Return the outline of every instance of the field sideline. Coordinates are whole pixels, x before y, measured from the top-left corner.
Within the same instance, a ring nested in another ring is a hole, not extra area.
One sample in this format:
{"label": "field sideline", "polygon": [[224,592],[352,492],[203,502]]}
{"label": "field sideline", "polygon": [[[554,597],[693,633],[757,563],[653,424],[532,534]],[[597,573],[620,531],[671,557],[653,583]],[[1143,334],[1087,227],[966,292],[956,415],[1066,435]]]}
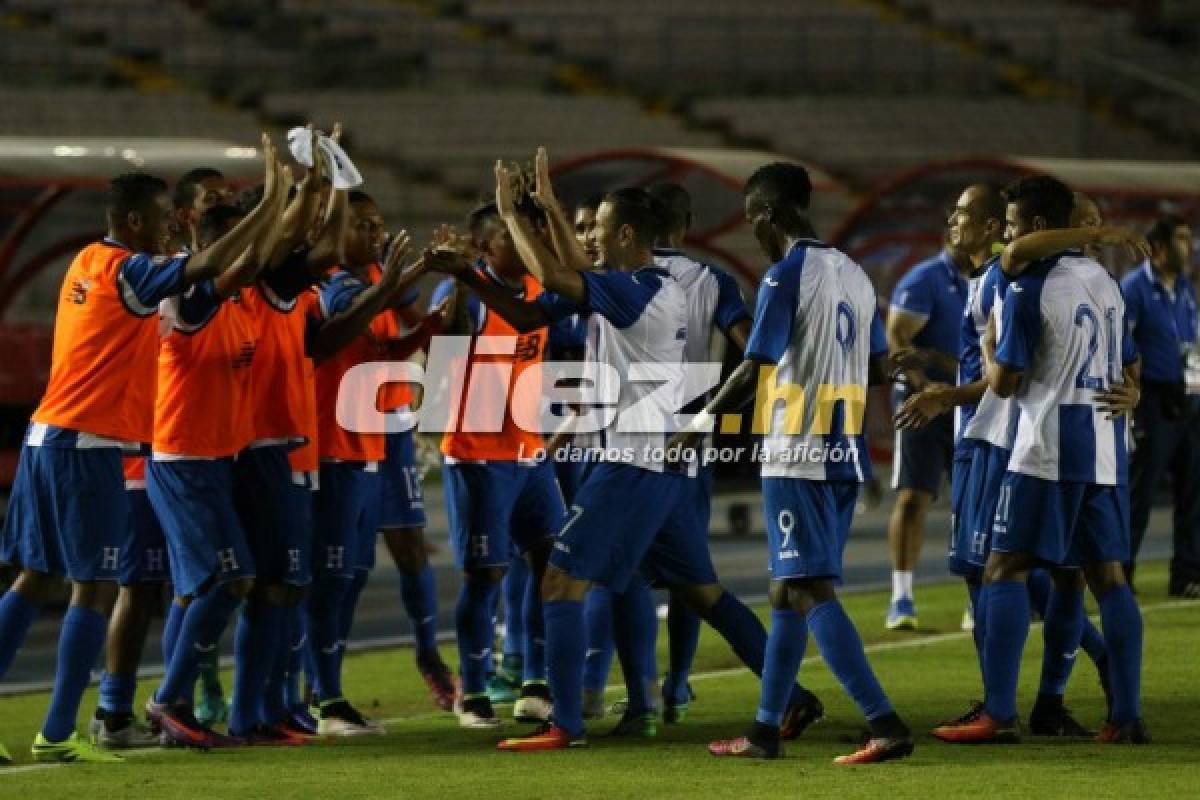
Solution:
{"label": "field sideline", "polygon": [[[776,762],[725,762],[705,754],[707,740],[739,733],[752,716],[757,700],[757,680],[740,668],[722,642],[706,629],[698,656],[694,683],[699,696],[683,726],[661,727],[657,741],[605,738],[615,718],[593,724],[588,750],[516,756],[494,752],[495,733],[459,730],[452,715],[433,712],[405,649],[348,656],[346,670],[347,694],[371,715],[388,721],[388,736],[315,745],[299,751],[259,749],[204,754],[154,750],[131,754],[126,764],[107,766],[30,765],[28,748],[45,708],[45,693],[0,698],[0,738],[20,763],[0,771],[0,799],[83,793],[105,797],[324,797],[351,798],[444,796],[469,792],[518,800],[546,797],[698,797],[724,793],[742,797],[772,797],[798,790],[808,797],[926,797],[933,791],[950,796],[1025,797],[1191,797],[1200,783],[1200,739],[1195,735],[1200,684],[1195,659],[1200,652],[1200,602],[1166,598],[1164,564],[1149,564],[1139,572],[1140,601],[1145,612],[1146,654],[1143,681],[1144,715],[1156,742],[1141,748],[1034,739],[1013,747],[954,747],[934,741],[926,732],[940,719],[956,714],[981,693],[969,635],[958,631],[964,591],[952,582],[918,589],[922,631],[898,635],[882,630],[883,594],[876,592],[848,595],[844,601],[868,645],[872,662],[899,711],[918,733],[916,754],[905,761],[870,768],[833,767],[830,759],[853,748],[862,721],[824,666],[811,639],[800,680],[824,699],[828,717],[787,749],[787,758]],[[1067,701],[1083,724],[1098,727],[1104,707],[1094,668],[1081,652]],[[1021,709],[1027,713],[1035,693],[1041,654],[1040,626],[1032,629],[1022,673]],[[90,715],[95,695],[91,691],[83,706]],[[151,687],[148,680],[140,687],[139,704]]]}

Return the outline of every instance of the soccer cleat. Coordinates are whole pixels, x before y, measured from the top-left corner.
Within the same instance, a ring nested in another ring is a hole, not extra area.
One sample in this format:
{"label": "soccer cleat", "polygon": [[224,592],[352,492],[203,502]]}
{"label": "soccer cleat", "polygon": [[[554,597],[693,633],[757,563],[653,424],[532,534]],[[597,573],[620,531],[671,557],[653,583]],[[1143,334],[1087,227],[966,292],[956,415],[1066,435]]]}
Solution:
{"label": "soccer cleat", "polygon": [[627,710],[617,724],[607,735],[611,737],[653,738],[657,736],[657,713],[651,712],[636,713]]}
{"label": "soccer cleat", "polygon": [[258,725],[246,733],[244,737],[246,746],[261,747],[296,747],[305,745],[311,738],[302,734],[298,735],[291,732],[282,725]]}
{"label": "soccer cleat", "polygon": [[939,723],[939,727],[954,726],[959,726],[976,721],[984,711],[984,704],[979,701],[973,701],[970,707],[966,712],[959,716],[954,718],[950,718]]}
{"label": "soccer cleat", "polygon": [[586,746],[587,742],[585,735],[572,736],[565,730],[552,723],[546,723],[533,734],[527,736],[504,739],[496,745],[498,750],[509,752],[533,752],[573,748]]}
{"label": "soccer cleat", "polygon": [[878,763],[903,758],[911,754],[914,749],[914,744],[912,739],[908,737],[877,737],[871,739],[861,748],[853,753],[835,758],[834,765],[860,765]]}
{"label": "soccer cleat", "polygon": [[801,689],[801,697],[791,704],[785,711],[780,728],[780,737],[785,740],[793,740],[797,738],[811,725],[824,717],[824,706],[816,695],[805,689]]}
{"label": "soccer cleat", "polygon": [[964,723],[939,726],[932,731],[932,735],[948,743],[971,744],[993,743],[998,744],[1011,744],[1020,742],[1020,732],[1017,720],[997,721],[990,716],[986,710],[982,710],[974,719]]}
{"label": "soccer cleat", "polygon": [[0,765],[12,764],[12,759],[11,755],[4,745],[0,743]]}
{"label": "soccer cleat", "polygon": [[664,683],[663,696],[663,719],[665,724],[677,724],[683,722],[688,715],[690,708],[690,702],[695,699],[695,693],[690,684],[686,683],[684,689],[685,698],[681,700],[676,696],[669,696]]}
{"label": "soccer cleat", "polygon": [[513,703],[519,699],[520,687],[512,683],[501,674],[495,673],[488,678],[486,686],[486,693],[493,704],[506,704]]}
{"label": "soccer cleat", "polygon": [[367,719],[343,697],[321,702],[317,730],[319,736],[350,737],[368,735],[383,735],[386,731],[381,724]]}
{"label": "soccer cleat", "polygon": [[1069,710],[1062,705],[1061,698],[1057,698],[1057,702],[1036,702],[1029,718],[1029,727],[1031,735],[1040,736],[1075,738],[1092,738],[1097,734],[1093,731],[1089,731],[1072,716]]}
{"label": "soccer cleat", "polygon": [[424,662],[418,660],[418,669],[427,686],[435,705],[442,711],[451,711],[458,691],[458,684],[449,668],[437,657]]}
{"label": "soccer cleat", "polygon": [[547,684],[543,682],[529,682],[522,685],[520,697],[514,706],[513,712],[515,721],[526,724],[540,724],[549,721],[553,708],[552,699]]}
{"label": "soccer cleat", "polygon": [[311,736],[317,735],[318,729],[318,721],[310,712],[308,706],[302,704],[293,707],[288,710],[285,724],[291,727],[295,731]]}
{"label": "soccer cleat", "polygon": [[147,718],[157,724],[161,732],[159,741],[166,746],[177,746],[204,749],[213,748],[212,732],[195,718],[190,708],[183,704],[167,705],[154,702],[152,697],[146,707]]}
{"label": "soccer cleat", "polygon": [[145,748],[159,746],[159,735],[141,723],[131,713],[107,712],[97,708],[95,717],[89,721],[88,733],[90,742],[101,749],[110,750]]}
{"label": "soccer cleat", "polygon": [[591,690],[585,689],[583,693],[583,718],[586,720],[603,718],[606,714],[606,709],[603,690]]}
{"label": "soccer cleat", "polygon": [[1138,719],[1120,726],[1107,722],[1096,737],[1096,741],[1103,743],[1144,745],[1151,743],[1151,738],[1142,719]]}
{"label": "soccer cleat", "polygon": [[500,726],[501,722],[486,694],[482,694],[459,698],[456,702],[454,710],[458,717],[460,727],[470,729],[492,729]]}
{"label": "soccer cleat", "polygon": [[781,744],[773,750],[751,741],[748,737],[742,736],[734,739],[713,741],[707,747],[709,753],[714,756],[721,757],[730,757],[764,759],[772,759],[782,757],[783,753]]}
{"label": "soccer cleat", "polygon": [[120,756],[100,750],[74,732],[64,741],[55,743],[49,741],[40,732],[36,735],[31,751],[34,761],[44,763],[119,763],[125,761]]}
{"label": "soccer cleat", "polygon": [[913,599],[905,597],[891,603],[884,626],[889,630],[916,630],[918,625],[917,616]]}
{"label": "soccer cleat", "polygon": [[200,692],[200,697],[195,706],[194,714],[198,722],[207,727],[228,721],[229,707],[217,683],[214,688],[205,683]]}

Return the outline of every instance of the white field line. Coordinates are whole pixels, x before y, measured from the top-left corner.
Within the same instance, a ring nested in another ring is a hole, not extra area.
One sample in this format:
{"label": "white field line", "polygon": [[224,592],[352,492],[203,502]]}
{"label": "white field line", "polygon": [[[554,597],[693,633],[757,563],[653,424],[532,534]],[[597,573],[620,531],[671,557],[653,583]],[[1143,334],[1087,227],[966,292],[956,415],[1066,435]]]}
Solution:
{"label": "white field line", "polygon": [[[972,634],[966,631],[954,631],[943,633],[865,645],[864,650],[868,654],[916,648],[967,638]],[[691,681],[705,681],[744,675],[747,671],[745,666],[695,673],[690,676]],[[1143,613],[1158,611],[1200,607],[1200,601],[1183,599],[1163,602],[1140,607]],[[72,766],[69,764],[52,763],[48,764],[30,764],[12,767],[0,767],[0,777],[23,773]],[[390,726],[402,723],[445,716],[446,712],[428,712],[419,714],[389,718],[380,721],[385,725]],[[138,757],[165,752],[163,748],[147,748],[123,751],[120,755]],[[820,655],[811,655],[804,658],[802,664],[808,665],[821,661]],[[607,687],[606,692],[614,692],[623,689],[621,685],[614,684]],[[1042,623],[1033,623],[1036,628]]]}

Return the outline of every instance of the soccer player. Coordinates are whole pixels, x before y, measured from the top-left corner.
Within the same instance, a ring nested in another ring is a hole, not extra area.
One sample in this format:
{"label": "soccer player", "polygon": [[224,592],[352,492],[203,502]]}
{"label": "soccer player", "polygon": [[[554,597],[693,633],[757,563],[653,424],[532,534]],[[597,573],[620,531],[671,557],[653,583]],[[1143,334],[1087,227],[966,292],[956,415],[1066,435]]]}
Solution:
{"label": "soccer player", "polygon": [[1141,401],[1133,417],[1134,448],[1131,466],[1131,525],[1132,543],[1128,572],[1130,583],[1148,524],[1153,497],[1165,474],[1169,474],[1174,503],[1173,544],[1168,590],[1172,596],[1200,597],[1200,442],[1196,398],[1188,397],[1183,364],[1197,340],[1197,311],[1195,291],[1187,275],[1191,262],[1192,232],[1183,218],[1169,214],[1154,221],[1147,234],[1151,255],[1120,282],[1127,305],[1127,322],[1143,360]]}
{"label": "soccer player", "polygon": [[837,764],[866,764],[904,757],[913,751],[911,733],[894,710],[867,662],[859,635],[834,592],[860,486],[870,470],[862,427],[868,381],[882,381],[886,342],[873,288],[864,271],[848,257],[818,240],[808,216],[812,182],[803,167],[777,162],[762,167],[748,179],[745,189],[745,213],[763,250],[774,263],[763,278],[745,359],[708,405],[672,442],[684,442],[711,428],[714,416],[738,408],[757,390],[756,426],[764,430],[763,495],[770,547],[772,621],[758,713],[746,736],[710,744],[709,751],[718,756],[773,758],[781,756],[780,729],[792,684],[803,658],[808,632],[812,633],[827,664],[867,719],[871,737],[859,751],[834,759]]}
{"label": "soccer player", "polygon": [[[913,266],[894,288],[886,329],[894,366],[900,369],[900,377],[893,391],[893,408],[898,411],[906,398],[931,382],[954,383],[959,349],[959,330],[968,288],[967,277],[974,268],[968,250],[951,239],[937,256]],[[952,420],[944,415],[923,428],[899,430],[895,434],[892,488],[898,491],[888,526],[889,549],[893,567],[893,591],[885,625],[890,630],[916,630],[918,622],[912,587],[914,569],[918,563],[928,508],[941,486],[943,474],[950,474],[954,449]]]}
{"label": "soccer player", "polygon": [[[80,699],[105,638],[106,619],[114,603],[121,550],[129,535],[129,506],[124,487],[121,449],[136,449],[152,439],[158,323],[155,312],[159,301],[217,273],[252,241],[254,226],[240,226],[204,252],[172,258],[164,255],[171,236],[170,201],[163,180],[136,172],[112,180],[107,207],[108,236],[80,252],[67,270],[56,314],[55,343],[50,379],[43,400],[34,414],[19,462],[4,530],[0,559],[20,567],[18,579],[0,601],[0,677],[7,670],[37,612],[64,575],[72,581],[72,599],[61,629],[55,684],[46,721],[34,740],[33,757],[40,761],[118,761],[119,757],[93,749],[73,732]],[[269,142],[264,135],[264,148],[270,156]]]}
{"label": "soccer player", "polygon": [[320,284],[320,314],[326,321],[355,310],[346,320],[346,328],[359,324],[354,320],[363,315],[371,320],[365,331],[356,334],[349,343],[316,365],[316,395],[318,418],[319,487],[314,498],[314,577],[308,606],[310,646],[314,664],[314,687],[320,711],[318,730],[322,735],[350,736],[383,732],[382,726],[366,719],[343,695],[341,685],[342,660],[357,601],[374,561],[379,514],[381,509],[380,463],[386,458],[386,441],[383,433],[361,433],[345,429],[338,423],[336,409],[343,376],[352,368],[366,362],[406,358],[425,344],[440,322],[439,314],[430,314],[417,328],[401,339],[392,310],[400,299],[411,297],[412,286],[423,270],[420,263],[401,271],[400,260],[407,252],[406,237],[396,238],[382,269],[379,265],[382,222],[376,203],[365,193],[353,191],[348,194],[349,215],[342,249],[346,260]]}
{"label": "soccer player", "polygon": [[[540,371],[547,338],[547,326],[518,331],[476,294],[456,289],[452,278],[439,284],[432,301],[437,304],[459,291],[447,333],[471,336],[471,355],[459,368],[466,396],[449,400],[457,415],[442,441],[443,477],[454,556],[463,576],[456,614],[462,688],[456,710],[463,728],[492,728],[500,724],[486,690],[486,670],[490,657],[496,596],[514,554],[527,561],[531,578],[519,603],[506,604],[507,618],[521,617],[524,631],[521,690],[512,713],[519,722],[542,723],[549,717],[551,697],[546,682],[542,605],[538,590],[554,536],[567,515],[551,462],[542,456],[546,445],[539,432],[523,430],[514,419],[540,417],[540,394],[514,395],[513,388],[526,370]],[[526,268],[494,203],[475,209],[467,220],[473,243],[481,255],[474,279],[521,302],[535,302],[543,288]]]}
{"label": "soccer player", "polygon": [[[1013,450],[999,491],[984,582],[984,625],[985,707],[976,717],[936,728],[933,735],[951,743],[1008,742],[1019,740],[1015,698],[1020,660],[1030,620],[1027,574],[1038,563],[1082,566],[1099,604],[1108,654],[1112,704],[1108,721],[1098,737],[1101,741],[1142,743],[1150,740],[1140,717],[1141,618],[1121,566],[1129,552],[1127,495],[1120,488],[1128,478],[1124,417],[1105,411],[1098,393],[1132,378],[1137,355],[1131,338],[1122,332],[1124,304],[1119,288],[1102,266],[1079,251],[1068,250],[1032,263],[1004,294],[994,360],[985,341],[988,386],[999,398],[1015,397],[1018,410]],[[1040,176],[1020,180],[1005,190],[1007,237],[1014,240],[1030,232],[1068,228],[1074,202],[1070,190],[1056,179]]]}
{"label": "soccer player", "polygon": [[[255,564],[235,507],[234,457],[255,438],[250,372],[259,336],[255,316],[241,288],[253,282],[267,260],[287,195],[278,163],[272,163],[259,208],[244,218],[239,208],[215,205],[200,217],[197,243],[206,246],[249,220],[256,236],[221,275],[173,299],[164,313],[172,328],[160,344],[152,455],[147,466],[147,495],[168,541],[176,605],[184,609],[177,621],[164,680],[147,705],[147,716],[173,744],[204,748],[238,743],[241,738],[258,744],[258,730],[239,730],[240,737],[223,737],[197,721],[188,702],[200,655],[214,648],[232,613],[254,588]],[[238,671],[245,669],[245,648],[238,648]]]}

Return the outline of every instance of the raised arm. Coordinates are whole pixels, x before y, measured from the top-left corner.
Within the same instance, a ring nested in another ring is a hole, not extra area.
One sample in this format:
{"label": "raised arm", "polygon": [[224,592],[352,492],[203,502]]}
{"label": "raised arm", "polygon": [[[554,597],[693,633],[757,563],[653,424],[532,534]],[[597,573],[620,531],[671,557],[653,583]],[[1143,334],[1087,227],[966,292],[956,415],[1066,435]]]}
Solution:
{"label": "raised arm", "polygon": [[576,238],[572,225],[554,192],[550,176],[548,155],[545,147],[539,147],[535,156],[535,187],[532,196],[546,214],[551,241],[556,256],[565,265],[577,271],[589,271],[593,265]]}
{"label": "raised arm", "polygon": [[1137,257],[1148,258],[1150,253],[1149,244],[1142,235],[1130,229],[1117,226],[1100,226],[1095,228],[1087,227],[1066,228],[1037,231],[1017,238],[1007,245],[1001,255],[1001,268],[1008,276],[1017,276],[1031,263],[1068,249],[1085,247],[1090,245],[1127,247]]}
{"label": "raised arm", "polygon": [[463,329],[454,332],[467,333],[470,328],[469,320],[465,321],[467,297],[463,296],[462,287],[470,289],[490,311],[496,313],[519,332],[524,333],[543,327],[550,321],[546,313],[538,303],[519,300],[485,279],[472,267],[463,253],[447,248],[439,248],[425,253],[423,257],[430,270],[442,272],[455,278],[459,283],[456,305],[463,306],[449,319],[458,321],[449,324]]}
{"label": "raised arm", "polygon": [[576,302],[582,301],[586,293],[585,284],[580,272],[567,266],[541,242],[530,221],[517,213],[513,191],[513,176],[501,161],[497,161],[495,168],[497,209],[508,228],[514,244],[524,264],[546,289]]}

